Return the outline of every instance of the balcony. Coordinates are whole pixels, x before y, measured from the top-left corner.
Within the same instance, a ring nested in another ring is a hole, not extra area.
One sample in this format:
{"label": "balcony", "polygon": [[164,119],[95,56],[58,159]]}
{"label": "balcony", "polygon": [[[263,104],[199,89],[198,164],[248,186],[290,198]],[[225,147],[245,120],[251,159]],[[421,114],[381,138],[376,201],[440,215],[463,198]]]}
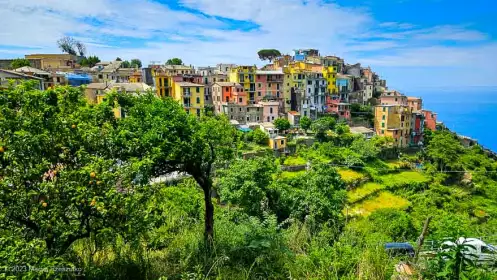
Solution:
{"label": "balcony", "polygon": [[183,97],[191,97],[191,93],[189,92],[183,92]]}
{"label": "balcony", "polygon": [[191,108],[191,106],[192,108],[191,103],[183,103],[183,107],[186,108]]}

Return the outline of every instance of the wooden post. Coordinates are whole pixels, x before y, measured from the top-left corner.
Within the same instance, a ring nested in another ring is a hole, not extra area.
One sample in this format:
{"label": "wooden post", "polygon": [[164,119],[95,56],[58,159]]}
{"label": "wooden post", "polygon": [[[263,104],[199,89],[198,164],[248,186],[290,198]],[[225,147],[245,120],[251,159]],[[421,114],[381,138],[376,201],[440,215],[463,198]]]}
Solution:
{"label": "wooden post", "polygon": [[417,242],[417,246],[414,259],[415,263],[417,263],[419,256],[420,251],[424,242],[425,236],[427,235],[428,231],[428,227],[430,222],[432,218],[432,216],[429,216],[426,220],[421,234],[418,238]]}

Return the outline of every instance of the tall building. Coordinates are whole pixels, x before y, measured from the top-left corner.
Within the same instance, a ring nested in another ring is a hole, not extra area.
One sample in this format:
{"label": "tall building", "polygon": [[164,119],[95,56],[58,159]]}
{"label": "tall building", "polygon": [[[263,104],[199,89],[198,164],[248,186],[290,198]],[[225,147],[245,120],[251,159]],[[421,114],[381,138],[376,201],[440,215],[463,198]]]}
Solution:
{"label": "tall building", "polygon": [[412,139],[410,139],[411,133],[411,121],[412,113],[410,109],[406,106],[400,105],[379,105],[375,107],[375,119],[374,123],[375,129],[376,134],[380,136],[391,136],[394,140],[394,145],[398,147],[407,147]]}
{"label": "tall building", "polygon": [[232,82],[238,83],[244,87],[244,91],[247,95],[249,104],[256,104],[256,83],[255,83],[257,67],[255,66],[239,66],[235,68],[232,68],[229,74],[229,81]]}
{"label": "tall building", "polygon": [[174,82],[174,91],[172,97],[180,103],[184,108],[187,113],[195,115],[200,116],[204,113],[204,85],[187,82]]}

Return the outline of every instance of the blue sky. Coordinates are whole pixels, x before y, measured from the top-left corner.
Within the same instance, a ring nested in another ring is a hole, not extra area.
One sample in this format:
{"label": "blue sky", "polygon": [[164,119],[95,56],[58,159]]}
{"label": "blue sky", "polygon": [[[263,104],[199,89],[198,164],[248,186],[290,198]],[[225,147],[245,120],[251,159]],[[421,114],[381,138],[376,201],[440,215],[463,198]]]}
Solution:
{"label": "blue sky", "polygon": [[276,48],[287,54],[297,48],[319,48],[322,54],[340,55],[349,63],[361,62],[365,66],[369,65],[388,81],[389,86],[407,92],[421,90],[425,88],[453,88],[497,86],[497,24],[493,23],[497,16],[497,4],[490,0],[463,1],[459,0],[347,0],[328,1],[317,0],[85,0],[0,0],[0,58],[21,57],[25,54],[46,52],[57,53],[56,40],[62,36],[70,35],[86,43],[89,54],[94,54],[107,61],[118,56],[125,59],[139,58],[146,64],[151,61],[164,61],[172,57],[181,57],[185,63],[200,66],[214,65],[220,63],[254,64],[262,65],[256,54],[260,48]]}

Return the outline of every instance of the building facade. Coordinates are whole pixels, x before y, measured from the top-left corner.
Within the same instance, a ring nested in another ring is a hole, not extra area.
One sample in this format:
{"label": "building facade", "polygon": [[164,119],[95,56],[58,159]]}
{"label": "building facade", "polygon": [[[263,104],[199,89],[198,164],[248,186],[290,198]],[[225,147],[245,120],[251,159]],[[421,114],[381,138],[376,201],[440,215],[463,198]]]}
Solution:
{"label": "building facade", "polygon": [[187,113],[194,115],[201,116],[204,111],[204,85],[187,82],[175,82],[174,84],[175,88],[173,98],[179,102],[184,108]]}
{"label": "building facade", "polygon": [[410,144],[411,140],[411,120],[412,114],[410,110],[407,106],[397,105],[379,105],[375,107],[375,131],[377,135],[382,136],[388,136],[394,138],[394,145],[398,147],[406,147]]}

